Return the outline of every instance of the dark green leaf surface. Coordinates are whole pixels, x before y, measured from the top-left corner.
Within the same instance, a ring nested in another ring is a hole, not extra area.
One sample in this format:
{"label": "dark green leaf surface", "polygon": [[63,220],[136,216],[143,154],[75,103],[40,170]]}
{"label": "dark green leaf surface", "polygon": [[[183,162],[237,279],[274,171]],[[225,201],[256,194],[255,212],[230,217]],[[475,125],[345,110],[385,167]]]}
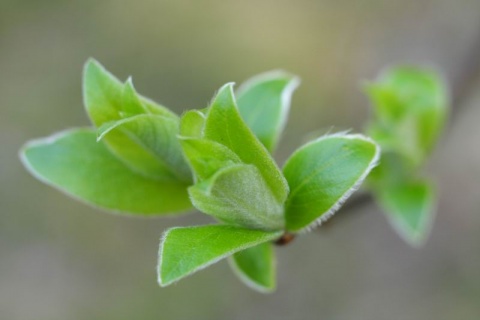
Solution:
{"label": "dark green leaf surface", "polygon": [[192,203],[196,208],[203,212],[213,216],[223,222],[244,227],[267,230],[281,230],[284,226],[283,206],[277,202],[269,187],[265,183],[257,168],[252,165],[239,164],[226,167],[219,171],[209,179],[196,184],[188,189]]}
{"label": "dark green leaf surface", "polygon": [[230,264],[232,268],[242,281],[250,287],[258,291],[267,293],[275,290],[276,280],[276,269],[274,252],[272,243],[264,243],[239,252],[230,257]]}
{"label": "dark green leaf surface", "polygon": [[219,91],[211,105],[208,112],[204,130],[204,135],[206,139],[212,140],[224,145],[238,155],[242,162],[255,165],[265,180],[279,204],[284,202],[288,194],[288,185],[281,172],[267,150],[255,136],[245,123],[239,113],[235,101],[233,93],[233,84],[225,84]]}
{"label": "dark green leaf surface", "polygon": [[290,231],[297,232],[320,223],[331,216],[359,185],[375,165],[379,156],[380,149],[372,140],[360,135],[352,135],[338,134],[329,136],[324,136],[301,147],[288,159],[283,170],[291,190],[285,207],[286,228]]}
{"label": "dark green leaf surface", "polygon": [[274,240],[280,236],[282,232],[268,232],[257,230],[247,229],[225,225],[210,225],[206,226],[188,227],[173,228],[166,231],[161,241],[159,252],[158,273],[158,281],[161,286],[166,286],[210,265],[235,253],[266,242]]}
{"label": "dark green leaf surface", "polygon": [[65,192],[74,197],[99,207],[110,210],[124,213],[144,215],[164,214],[189,210],[191,206],[186,189],[188,185],[178,182],[159,182],[149,179],[132,171],[110,153],[102,142],[97,144],[95,130],[85,129],[79,129],[60,133],[51,137],[32,141],[23,148],[21,155],[25,166],[32,174],[42,181]]}
{"label": "dark green leaf surface", "polygon": [[239,111],[247,125],[270,152],[273,152],[276,147],[287,120],[292,95],[294,91],[298,86],[300,82],[298,78],[292,75],[282,71],[275,71],[262,74],[252,78],[244,83],[237,91],[237,97]]}
{"label": "dark green leaf surface", "polygon": [[434,214],[435,200],[435,194],[434,189],[431,184],[421,181],[416,181],[412,182],[406,182],[400,183],[392,187],[379,190],[376,193],[378,201],[392,224],[397,231],[406,241],[414,246],[418,246],[423,244],[429,233]]}

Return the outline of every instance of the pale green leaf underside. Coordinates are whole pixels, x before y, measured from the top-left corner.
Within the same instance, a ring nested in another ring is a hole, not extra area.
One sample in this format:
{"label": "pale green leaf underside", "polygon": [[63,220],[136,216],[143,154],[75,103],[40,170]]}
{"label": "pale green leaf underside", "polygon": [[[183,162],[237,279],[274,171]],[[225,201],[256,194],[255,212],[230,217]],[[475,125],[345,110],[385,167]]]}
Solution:
{"label": "pale green leaf underside", "polygon": [[268,230],[281,230],[284,226],[283,207],[277,201],[255,166],[242,164],[237,164],[224,168],[215,173],[211,178],[196,184],[188,189],[192,203],[196,208],[203,212],[213,216],[223,222],[244,227]]}
{"label": "pale green leaf underside", "polygon": [[389,188],[384,188],[376,191],[377,199],[393,226],[404,239],[413,246],[418,246],[423,244],[429,233],[434,214],[435,202],[436,197],[433,186],[426,182],[416,181],[414,182],[403,182]]}
{"label": "pale green leaf underside", "polygon": [[245,123],[242,118],[237,108],[233,92],[233,84],[225,84],[219,91],[212,103],[208,111],[204,129],[204,137],[224,145],[235,153],[244,163],[255,165],[258,169],[279,203],[283,203],[288,195],[288,185],[279,169],[267,150],[255,136]]}
{"label": "pale green leaf underside", "polygon": [[116,121],[104,123],[98,130],[98,140],[105,139],[109,139],[109,148],[118,158],[135,171],[142,173],[151,178],[161,180],[178,180],[187,182],[191,181],[191,175],[190,170],[183,157],[181,146],[177,137],[179,123],[178,120],[158,115],[148,114],[142,114]]}
{"label": "pale green leaf underside", "polygon": [[278,143],[279,137],[285,126],[289,111],[291,98],[294,90],[296,89],[300,82],[298,78],[285,72],[279,71],[275,71],[262,74],[248,80],[237,90],[237,98],[239,111],[247,125],[270,152],[274,151]]}
{"label": "pale green leaf underside", "polygon": [[324,136],[301,147],[288,159],[283,170],[291,190],[285,208],[286,227],[288,231],[297,232],[320,223],[331,216],[359,185],[376,164],[380,151],[378,146],[372,141],[360,135],[338,135]]}
{"label": "pale green leaf underside", "polygon": [[280,236],[282,232],[268,232],[225,225],[210,225],[206,226],[188,227],[173,228],[166,231],[160,243],[158,269],[157,267],[158,281],[161,286],[166,286],[210,265],[235,253],[266,242],[274,240]]}
{"label": "pale green leaf underside", "polygon": [[236,253],[229,258],[230,264],[235,272],[244,283],[255,290],[266,293],[275,290],[276,282],[276,272],[275,257],[272,243],[264,243]]}
{"label": "pale green leaf underside", "polygon": [[177,182],[159,182],[149,179],[132,171],[110,153],[102,142],[96,143],[96,134],[93,129],[77,129],[59,133],[51,137],[33,141],[27,144],[22,150],[21,157],[27,169],[40,180],[76,198],[101,208],[123,213],[141,215],[165,214],[183,211],[190,209],[191,205],[188,197],[186,184]]}

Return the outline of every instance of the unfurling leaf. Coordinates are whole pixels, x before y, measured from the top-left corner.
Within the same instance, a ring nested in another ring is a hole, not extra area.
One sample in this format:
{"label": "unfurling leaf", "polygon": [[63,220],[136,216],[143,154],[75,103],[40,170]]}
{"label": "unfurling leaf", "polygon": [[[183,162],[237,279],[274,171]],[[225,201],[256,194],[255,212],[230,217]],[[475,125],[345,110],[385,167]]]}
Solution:
{"label": "unfurling leaf", "polygon": [[233,84],[225,84],[219,91],[208,110],[204,131],[204,137],[222,144],[231,150],[241,159],[243,163],[255,165],[258,169],[275,196],[279,203],[283,203],[287,196],[288,192],[288,185],[280,170],[272,158],[269,153],[244,122],[238,111],[233,92]]}
{"label": "unfurling leaf", "polygon": [[247,126],[238,112],[231,84],[227,84],[220,89],[209,108],[204,111],[188,111],[182,118],[180,128],[180,138],[184,153],[195,177],[195,185],[189,188],[192,204],[201,211],[215,217],[223,222],[245,227],[266,230],[278,230],[284,228],[283,205],[288,193],[288,186],[284,177],[269,153]]}
{"label": "unfurling leaf", "polygon": [[284,227],[283,204],[278,203],[256,167],[252,165],[239,164],[226,167],[216,172],[211,178],[196,184],[188,189],[192,203],[199,210],[215,217],[221,221],[231,224],[249,228],[268,230],[279,230]]}

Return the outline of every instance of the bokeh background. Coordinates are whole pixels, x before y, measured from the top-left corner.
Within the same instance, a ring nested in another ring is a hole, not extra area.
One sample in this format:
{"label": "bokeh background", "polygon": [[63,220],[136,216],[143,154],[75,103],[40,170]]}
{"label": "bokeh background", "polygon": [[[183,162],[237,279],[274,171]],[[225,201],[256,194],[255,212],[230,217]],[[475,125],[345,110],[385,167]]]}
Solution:
{"label": "bokeh background", "polygon": [[[370,0],[276,0],[211,1],[207,0],[68,1],[52,0],[0,0],[0,320],[78,319],[339,319],[480,319],[480,83],[478,75],[480,30],[480,2],[476,0],[414,0],[392,1]],[[71,127],[89,125],[81,100],[81,69],[87,57],[95,57],[122,80],[132,74],[137,90],[180,113],[186,109],[206,106],[216,90],[227,81],[241,82],[254,74],[280,67],[301,76],[303,83],[294,96],[290,120],[277,156],[280,162],[313,131],[361,130],[369,114],[367,101],[361,90],[361,82],[373,78],[383,67],[401,62],[432,66],[442,71],[454,90],[453,116],[427,170],[438,179],[441,189],[438,212],[431,237],[423,250],[410,249],[393,231],[380,211],[370,203],[339,213],[328,226],[278,250],[278,290],[272,295],[257,294],[239,283],[224,261],[168,288],[157,287],[155,271],[158,242],[162,231],[171,226],[206,223],[211,220],[197,213],[176,218],[134,219],[102,213],[68,198],[35,180],[22,167],[16,154],[25,141]]]}

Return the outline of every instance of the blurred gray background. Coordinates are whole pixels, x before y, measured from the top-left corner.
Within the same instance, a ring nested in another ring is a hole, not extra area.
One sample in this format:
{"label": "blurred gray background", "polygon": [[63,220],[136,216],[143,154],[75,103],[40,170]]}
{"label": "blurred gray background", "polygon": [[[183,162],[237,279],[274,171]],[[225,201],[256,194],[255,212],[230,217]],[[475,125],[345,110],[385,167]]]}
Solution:
{"label": "blurred gray background", "polygon": [[[480,319],[480,83],[478,76],[480,29],[480,2],[476,0],[415,0],[393,1],[368,0],[350,1],[336,0],[150,1],[124,1],[0,0],[0,320],[104,319],[335,319]],[[38,182],[22,168],[16,152],[27,139],[44,136],[69,127],[89,125],[81,100],[81,69],[87,57],[95,57],[122,80],[131,74],[139,92],[178,111],[206,106],[216,90],[226,81],[240,82],[257,73],[281,67],[302,77],[302,85],[294,96],[291,117],[277,156],[280,163],[313,131],[353,129],[360,132],[369,114],[367,101],[361,90],[361,81],[373,78],[385,65],[411,63],[433,66],[442,71],[455,89],[454,116],[428,168],[441,184],[441,198],[431,238],[422,250],[414,250],[401,241],[375,206],[367,204],[338,214],[328,226],[278,250],[278,290],[272,295],[257,294],[239,283],[224,261],[168,288],[157,287],[155,271],[158,242],[162,231],[171,226],[208,223],[210,219],[197,213],[177,218],[133,219],[106,214],[79,203]]]}

